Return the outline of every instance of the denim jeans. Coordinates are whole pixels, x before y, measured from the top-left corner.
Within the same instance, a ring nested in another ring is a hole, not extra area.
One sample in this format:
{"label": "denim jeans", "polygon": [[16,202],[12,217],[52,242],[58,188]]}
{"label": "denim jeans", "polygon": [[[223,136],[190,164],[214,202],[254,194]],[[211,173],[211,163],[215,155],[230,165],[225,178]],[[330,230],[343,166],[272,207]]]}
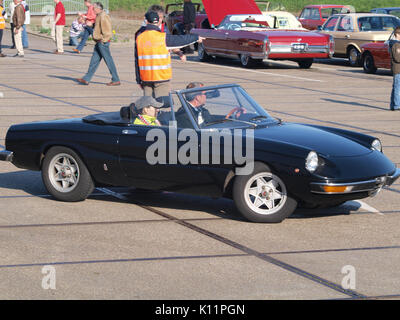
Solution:
{"label": "denim jeans", "polygon": [[0,29],[0,55],[2,52],[2,43],[3,33],[3,29]]}
{"label": "denim jeans", "polygon": [[400,109],[400,74],[397,74],[393,76],[393,83],[391,95],[390,108],[392,110],[396,110]]}
{"label": "denim jeans", "polygon": [[78,46],[78,39],[82,38],[84,34],[84,31],[82,31],[78,36],[74,37],[71,37],[70,35],[69,41],[69,45],[72,46],[76,46],[74,47]]}
{"label": "denim jeans", "polygon": [[28,48],[29,46],[28,39],[28,35],[26,29],[26,25],[23,25],[22,34],[22,40],[23,48]]}
{"label": "denim jeans", "polygon": [[88,71],[83,78],[84,80],[89,82],[95,73],[102,59],[104,60],[112,76],[112,82],[116,82],[120,81],[116,68],[115,64],[111,55],[110,48],[110,42],[105,43],[97,42],[94,48],[93,54],[90,62]]}
{"label": "denim jeans", "polygon": [[90,35],[93,35],[93,27],[85,26],[84,28],[83,35],[79,44],[76,49],[80,51],[80,53],[83,49]]}

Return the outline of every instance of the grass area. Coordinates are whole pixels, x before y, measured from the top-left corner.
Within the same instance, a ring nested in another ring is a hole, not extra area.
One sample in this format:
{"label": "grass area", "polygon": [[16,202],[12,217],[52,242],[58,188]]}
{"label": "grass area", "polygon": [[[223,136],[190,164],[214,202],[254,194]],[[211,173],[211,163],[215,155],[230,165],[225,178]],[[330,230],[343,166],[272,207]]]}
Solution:
{"label": "grass area", "polygon": [[[392,7],[400,6],[399,0],[282,0],[278,1],[271,1],[271,3],[282,3],[288,12],[299,13],[305,5],[316,4],[342,4],[351,5],[355,8],[357,12],[368,12],[370,9],[378,7]],[[137,13],[141,13],[145,12],[147,8],[154,4],[160,4],[164,6],[169,3],[184,2],[179,0],[109,0],[110,10],[113,11],[124,10]],[[193,0],[193,2],[202,2],[199,0]]]}

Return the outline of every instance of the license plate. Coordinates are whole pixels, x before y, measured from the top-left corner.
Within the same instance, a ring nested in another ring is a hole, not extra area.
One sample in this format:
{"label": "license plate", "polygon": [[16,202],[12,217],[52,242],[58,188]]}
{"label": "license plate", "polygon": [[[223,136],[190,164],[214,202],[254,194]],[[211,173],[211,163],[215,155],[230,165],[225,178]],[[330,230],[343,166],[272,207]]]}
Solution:
{"label": "license plate", "polygon": [[307,49],[307,44],[305,43],[294,43],[290,46],[292,46],[292,51],[297,52],[305,52]]}

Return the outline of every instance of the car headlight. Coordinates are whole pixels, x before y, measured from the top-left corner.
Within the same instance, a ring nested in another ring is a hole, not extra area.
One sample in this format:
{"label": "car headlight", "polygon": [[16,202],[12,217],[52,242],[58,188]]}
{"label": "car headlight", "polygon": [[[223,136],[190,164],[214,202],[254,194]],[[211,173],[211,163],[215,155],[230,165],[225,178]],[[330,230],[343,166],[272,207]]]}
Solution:
{"label": "car headlight", "polygon": [[375,139],[371,144],[372,149],[376,150],[380,152],[382,152],[382,145],[379,139]]}
{"label": "car headlight", "polygon": [[311,151],[308,155],[305,162],[305,166],[308,171],[312,173],[317,169],[318,165],[318,156],[316,152],[315,151]]}

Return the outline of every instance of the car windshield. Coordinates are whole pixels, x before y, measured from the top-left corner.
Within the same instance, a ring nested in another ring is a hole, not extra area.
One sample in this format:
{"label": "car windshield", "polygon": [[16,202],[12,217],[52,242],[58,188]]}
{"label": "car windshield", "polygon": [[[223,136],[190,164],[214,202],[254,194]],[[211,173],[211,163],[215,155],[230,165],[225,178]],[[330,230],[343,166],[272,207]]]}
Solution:
{"label": "car windshield", "polygon": [[270,28],[269,24],[266,17],[262,15],[230,15],[225,17],[218,27],[218,29],[229,30],[254,30],[261,29]]}
{"label": "car windshield", "polygon": [[[255,127],[259,125],[277,123],[278,121],[272,117],[259,105],[238,85],[227,85],[229,86],[205,87],[198,87],[194,89],[185,90],[181,91],[181,98],[185,103],[188,111],[199,128],[232,128]],[[178,127],[187,127],[184,121],[180,122],[179,117],[180,112],[178,109],[176,116]]]}

